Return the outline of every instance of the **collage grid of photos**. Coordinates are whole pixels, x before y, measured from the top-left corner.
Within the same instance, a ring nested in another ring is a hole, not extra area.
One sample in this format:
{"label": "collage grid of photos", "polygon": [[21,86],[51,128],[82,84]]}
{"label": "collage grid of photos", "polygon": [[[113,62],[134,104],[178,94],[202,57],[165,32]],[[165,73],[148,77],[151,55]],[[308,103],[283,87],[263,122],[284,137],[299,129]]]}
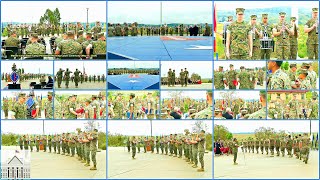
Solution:
{"label": "collage grid of photos", "polygon": [[318,1],[152,1],[65,1],[9,1],[1,1],[1,115],[1,179],[176,179],[257,179],[298,178],[319,179],[319,68]]}
{"label": "collage grid of photos", "polygon": [[319,134],[319,41],[318,29],[319,23],[318,17],[319,1],[313,1],[303,2],[291,1],[214,1],[214,98],[214,166],[213,179],[231,179],[235,178],[254,179],[319,179],[319,146],[318,142]]}

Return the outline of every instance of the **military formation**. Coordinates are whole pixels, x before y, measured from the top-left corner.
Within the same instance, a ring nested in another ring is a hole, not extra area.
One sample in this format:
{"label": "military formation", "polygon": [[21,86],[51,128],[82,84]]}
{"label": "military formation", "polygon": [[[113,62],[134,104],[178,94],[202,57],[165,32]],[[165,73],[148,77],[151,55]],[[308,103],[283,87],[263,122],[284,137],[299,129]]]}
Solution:
{"label": "military formation", "polygon": [[163,36],[167,35],[174,36],[172,35],[181,36],[185,36],[183,35],[192,36],[202,36],[200,35],[207,36],[212,36],[212,28],[206,23],[203,25],[186,25],[182,24],[174,26],[169,26],[166,24],[159,26],[144,25],[140,25],[139,26],[137,22],[131,23],[126,23],[126,22],[122,24],[118,23],[114,24],[110,23],[108,23],[108,37],[119,36]]}
{"label": "military formation", "polygon": [[165,135],[153,137],[139,137],[133,136],[127,139],[126,145],[128,149],[128,152],[132,151],[132,159],[135,160],[136,158],[136,154],[142,152],[141,149],[142,147],[144,149],[144,153],[151,151],[152,154],[167,155],[172,157],[176,157],[181,159],[185,156],[184,160],[194,168],[198,168],[198,163],[201,167],[196,171],[201,172],[205,172],[204,161],[204,154],[206,149],[205,144],[206,140],[205,131],[201,129],[201,132],[197,133],[190,133],[188,129],[185,129],[185,134],[170,134],[169,136]]}
{"label": "military formation", "polygon": [[[145,94],[147,95],[142,95],[136,96],[136,94],[132,93],[124,95],[123,93],[118,93],[113,96],[109,97],[108,102],[108,118],[113,119],[159,119],[160,101],[159,96],[160,98],[159,92],[149,92]],[[145,98],[142,96],[146,96]]]}
{"label": "military formation", "polygon": [[59,68],[59,69],[56,74],[55,78],[55,82],[57,82],[58,88],[61,88],[61,85],[63,81],[66,89],[67,88],[68,90],[70,81],[73,83],[75,83],[75,88],[78,88],[80,82],[80,85],[84,83],[101,83],[99,82],[105,83],[106,81],[106,77],[104,74],[100,75],[94,75],[96,74],[91,75],[88,74],[84,71],[82,72],[77,69],[73,72],[68,69],[70,68],[66,68],[66,70]]}
{"label": "military formation", "polygon": [[[299,99],[297,98],[298,94],[299,93],[295,93],[291,94],[291,98],[286,99],[282,99],[279,95],[274,100],[270,100],[268,103],[268,117],[272,118],[273,119],[318,119],[319,117],[319,112],[318,93],[316,92],[312,92],[312,96],[310,100],[305,97],[303,97]],[[301,96],[306,96],[306,94],[305,93],[298,95]]]}
{"label": "military formation", "polygon": [[99,93],[99,95],[92,95],[91,98],[78,98],[78,96],[74,94],[68,95],[70,96],[64,97],[63,95],[59,95],[59,100],[56,101],[54,105],[55,107],[54,114],[55,114],[54,118],[57,119],[106,119],[106,97],[105,93]]}
{"label": "military formation", "polygon": [[[80,22],[76,24],[63,25],[63,28],[52,26],[50,39],[48,43],[44,38],[50,35],[43,32],[41,26],[36,26],[32,25],[28,31],[22,30],[23,34],[21,34],[14,28],[10,25],[6,27],[9,37],[4,41],[3,52],[8,48],[12,47],[16,47],[18,51],[14,55],[22,55],[21,57],[29,59],[42,59],[45,57],[52,57],[64,59],[66,58],[71,59],[105,59],[106,53],[106,39],[99,21],[97,21],[95,26],[90,30],[87,26],[87,29],[84,29]],[[46,50],[46,46],[50,46],[51,51],[49,54]],[[20,35],[22,39],[19,39]],[[2,55],[6,55],[5,53]]]}
{"label": "military formation", "polygon": [[19,146],[21,150],[29,150],[32,152],[41,152],[41,151],[50,153],[59,155],[58,154],[71,157],[76,157],[77,155],[77,160],[84,164],[84,166],[88,167],[92,164],[91,170],[97,170],[97,162],[96,157],[98,146],[98,132],[97,128],[92,131],[83,131],[79,128],[77,128],[77,133],[66,133],[51,135],[23,135],[19,137],[17,141]]}
{"label": "military formation", "polygon": [[[180,73],[179,71],[179,76],[176,76],[176,72],[174,68],[173,71],[170,67],[169,70],[167,73],[167,77],[165,77],[162,81],[163,84],[167,84],[169,88],[170,87],[174,87],[176,85],[180,84],[182,88],[183,87],[187,87],[187,86],[189,83],[189,73],[187,69],[188,68],[181,69]],[[198,80],[202,80],[200,79],[195,79],[191,82],[196,82]]]}
{"label": "military formation", "polygon": [[298,89],[303,90],[318,89],[317,81],[318,79],[318,73],[317,73],[313,70],[313,66],[311,62],[304,62],[300,65],[302,66],[298,70],[297,63],[290,63],[290,68],[287,72],[280,68],[283,63],[283,61],[269,61],[268,64],[268,69],[270,73],[268,73],[267,78],[267,85],[268,89],[273,90],[283,90]]}
{"label": "military formation", "polygon": [[[286,12],[279,12],[279,21],[275,24],[270,24],[268,21],[268,14],[261,14],[261,22],[258,21],[258,15],[254,14],[250,15],[250,23],[244,21],[245,12],[245,8],[236,8],[236,20],[233,22],[232,18],[228,18],[228,22],[225,22],[223,34],[223,42],[225,46],[225,51],[226,59],[249,60],[270,60],[271,53],[274,51],[277,60],[293,60],[297,59],[298,49],[298,44],[299,28],[296,22],[297,18],[295,17],[290,17],[289,23],[286,17]],[[306,44],[307,47],[308,59],[313,60],[318,60],[318,8],[312,8],[312,18],[306,22],[303,33],[306,33],[308,36]]]}
{"label": "military formation", "polygon": [[[53,119],[53,92],[48,91],[46,100],[39,96],[35,96],[34,92],[30,92],[27,97],[26,93],[19,93],[16,97],[12,98],[5,97],[2,101],[2,110],[4,113],[4,118],[7,119],[38,119],[42,118],[49,119]],[[9,112],[11,112],[11,116],[9,116]],[[42,114],[44,111],[44,115]]]}
{"label": "military formation", "polygon": [[[238,151],[239,146],[243,154],[244,153],[254,153],[259,154],[259,153],[267,155],[271,157],[277,156],[282,157],[288,156],[291,159],[294,155],[298,159],[303,160],[304,163],[307,164],[309,159],[310,148],[312,148],[310,139],[307,133],[302,134],[297,134],[291,137],[291,135],[279,134],[275,133],[268,137],[262,138],[254,138],[250,137],[246,139],[241,140],[239,143],[235,137],[232,142],[228,143],[228,147],[232,149],[232,152],[234,156],[234,165],[238,165],[237,161]],[[318,145],[318,140],[311,142],[316,144],[316,148]]]}
{"label": "military formation", "polygon": [[246,68],[243,66],[240,67],[240,71],[234,69],[234,65],[230,63],[229,67],[231,68],[227,71],[224,71],[224,70],[223,66],[219,66],[219,70],[214,72],[214,86],[216,90],[223,90],[227,88],[230,89],[242,89],[246,90],[253,89],[257,88],[258,85],[263,87],[264,85],[265,87],[266,76],[266,72],[261,68],[257,69]]}

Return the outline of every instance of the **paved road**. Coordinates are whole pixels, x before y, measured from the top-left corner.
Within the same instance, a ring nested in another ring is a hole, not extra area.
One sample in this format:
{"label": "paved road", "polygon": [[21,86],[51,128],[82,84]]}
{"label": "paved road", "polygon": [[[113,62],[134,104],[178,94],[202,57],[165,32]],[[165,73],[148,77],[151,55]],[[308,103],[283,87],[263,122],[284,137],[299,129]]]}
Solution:
{"label": "paved road", "polygon": [[[78,83],[78,88],[75,88],[75,83],[71,81],[69,81],[69,89],[106,89],[106,81],[103,83],[102,81],[98,82],[99,81],[94,82],[92,81],[91,83],[89,82]],[[56,81],[55,84],[54,88],[57,90],[59,90],[66,89],[65,82],[66,81],[62,81],[61,86],[62,87],[58,89],[58,85]]]}
{"label": "paved road", "polygon": [[108,147],[108,178],[197,178],[195,179],[203,178],[212,179],[212,153],[210,152],[205,154],[205,172],[197,172],[197,169],[191,167],[191,165],[186,162],[182,159],[175,157],[168,156],[159,154],[143,153],[137,153],[135,160],[132,160],[131,154],[126,151],[123,147]]}
{"label": "paved road", "polygon": [[243,153],[239,150],[237,163],[238,161],[239,165],[233,165],[233,155],[226,156],[226,155],[214,157],[214,178],[319,178],[318,169],[319,171],[319,156],[318,151],[311,151],[309,158],[308,165],[294,157],[290,159],[288,156],[282,157],[273,157],[261,154],[245,153],[245,161]]}
{"label": "paved road", "polygon": [[[65,156],[63,155],[45,152],[41,151],[42,152],[32,152],[31,157],[31,169],[30,173],[32,178],[84,178],[88,179],[90,178],[94,179],[101,178],[106,179],[106,150],[97,153],[97,165],[98,171],[89,171],[90,167],[85,167],[83,162],[78,161],[76,157]],[[2,149],[8,150],[10,149],[14,150],[17,148],[14,146],[2,146]],[[92,161],[91,164],[92,167]]]}

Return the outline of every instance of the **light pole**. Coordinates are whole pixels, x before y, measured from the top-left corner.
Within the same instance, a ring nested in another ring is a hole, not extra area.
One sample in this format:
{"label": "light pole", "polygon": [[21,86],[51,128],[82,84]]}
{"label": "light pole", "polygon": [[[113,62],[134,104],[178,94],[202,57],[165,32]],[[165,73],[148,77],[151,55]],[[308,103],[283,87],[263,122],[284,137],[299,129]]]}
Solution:
{"label": "light pole", "polygon": [[88,12],[89,8],[85,8],[87,9],[87,23],[86,27],[87,25],[87,31],[89,27],[88,20]]}

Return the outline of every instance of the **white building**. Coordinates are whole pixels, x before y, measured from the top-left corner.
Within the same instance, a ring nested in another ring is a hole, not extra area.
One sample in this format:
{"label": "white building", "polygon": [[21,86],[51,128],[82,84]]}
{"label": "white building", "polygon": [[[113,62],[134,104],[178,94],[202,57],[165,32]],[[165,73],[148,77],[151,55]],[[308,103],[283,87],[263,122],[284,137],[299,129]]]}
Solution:
{"label": "white building", "polygon": [[22,179],[26,178],[30,179],[30,163],[23,160],[25,159],[21,158],[19,159],[15,154],[11,159],[9,158],[6,162],[2,162],[1,171],[1,179]]}

